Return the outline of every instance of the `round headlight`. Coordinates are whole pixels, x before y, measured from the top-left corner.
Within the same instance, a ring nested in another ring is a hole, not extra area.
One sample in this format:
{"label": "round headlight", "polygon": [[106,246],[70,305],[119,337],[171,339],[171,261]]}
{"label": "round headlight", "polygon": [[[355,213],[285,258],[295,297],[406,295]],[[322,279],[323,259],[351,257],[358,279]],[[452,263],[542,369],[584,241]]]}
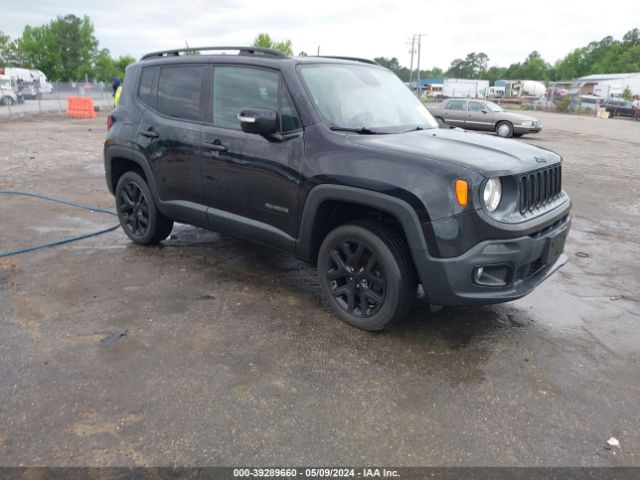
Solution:
{"label": "round headlight", "polygon": [[500,202],[502,190],[501,186],[501,182],[499,178],[492,178],[487,181],[484,189],[483,196],[484,203],[488,211],[491,212],[495,211],[498,206]]}

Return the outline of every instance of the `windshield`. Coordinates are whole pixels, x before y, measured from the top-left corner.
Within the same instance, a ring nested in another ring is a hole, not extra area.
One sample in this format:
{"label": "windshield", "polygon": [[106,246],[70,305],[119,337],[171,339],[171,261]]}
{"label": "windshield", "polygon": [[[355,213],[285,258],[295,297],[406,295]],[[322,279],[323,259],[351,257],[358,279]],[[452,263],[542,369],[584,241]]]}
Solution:
{"label": "windshield", "polygon": [[502,107],[494,103],[489,101],[485,101],[485,104],[491,111],[496,112],[503,112],[504,110]]}
{"label": "windshield", "polygon": [[411,92],[396,75],[384,69],[362,65],[337,64],[300,65],[300,73],[320,113],[331,127],[379,133],[397,133],[418,129],[437,128],[437,123],[425,107]]}
{"label": "windshield", "polygon": [[0,79],[0,88],[7,89],[11,89],[11,84],[9,79]]}

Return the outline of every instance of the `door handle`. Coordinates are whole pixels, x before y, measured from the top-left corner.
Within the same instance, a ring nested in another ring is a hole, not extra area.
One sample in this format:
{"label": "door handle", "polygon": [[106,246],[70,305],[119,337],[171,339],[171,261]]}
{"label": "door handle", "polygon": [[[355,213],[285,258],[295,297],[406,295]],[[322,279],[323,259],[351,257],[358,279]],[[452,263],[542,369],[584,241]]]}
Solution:
{"label": "door handle", "polygon": [[212,142],[203,142],[203,146],[209,150],[214,151],[221,152],[225,152],[227,151],[227,147],[221,144],[220,140],[216,140]]}
{"label": "door handle", "polygon": [[159,137],[159,133],[155,131],[151,128],[150,128],[147,130],[142,131],[141,130],[140,135],[144,136],[148,138],[157,138]]}

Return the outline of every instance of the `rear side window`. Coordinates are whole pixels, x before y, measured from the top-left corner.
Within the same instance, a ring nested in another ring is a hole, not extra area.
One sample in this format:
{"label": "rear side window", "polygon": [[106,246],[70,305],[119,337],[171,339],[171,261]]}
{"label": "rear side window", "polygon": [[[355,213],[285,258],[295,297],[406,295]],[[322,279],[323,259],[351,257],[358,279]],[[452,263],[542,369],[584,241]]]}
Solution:
{"label": "rear side window", "polygon": [[447,110],[465,110],[465,101],[463,100],[451,100],[453,101],[449,101],[446,107]]}
{"label": "rear side window", "polygon": [[206,67],[202,66],[181,66],[177,67],[161,67],[158,84],[157,103],[157,110],[166,115],[183,119],[201,121],[203,117],[200,100],[201,96],[202,84]]}
{"label": "rear side window", "polygon": [[153,90],[152,91],[155,72],[155,68],[145,68],[142,70],[138,94],[139,97],[142,102],[150,106],[154,106],[155,102],[155,96]]}

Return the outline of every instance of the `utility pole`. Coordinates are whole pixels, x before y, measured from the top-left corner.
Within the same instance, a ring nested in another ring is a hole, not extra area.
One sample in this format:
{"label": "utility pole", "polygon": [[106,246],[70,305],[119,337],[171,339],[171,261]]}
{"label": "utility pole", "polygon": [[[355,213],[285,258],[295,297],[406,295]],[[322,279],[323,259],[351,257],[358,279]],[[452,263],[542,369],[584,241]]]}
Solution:
{"label": "utility pole", "polygon": [[420,98],[421,94],[420,75],[420,71],[421,49],[421,40],[422,36],[426,36],[426,34],[417,34],[418,40],[418,48],[417,69],[417,81],[416,90],[418,98]]}
{"label": "utility pole", "polygon": [[411,44],[411,48],[410,73],[409,85],[412,89],[413,71],[414,54],[415,40],[415,35],[412,36]]}

